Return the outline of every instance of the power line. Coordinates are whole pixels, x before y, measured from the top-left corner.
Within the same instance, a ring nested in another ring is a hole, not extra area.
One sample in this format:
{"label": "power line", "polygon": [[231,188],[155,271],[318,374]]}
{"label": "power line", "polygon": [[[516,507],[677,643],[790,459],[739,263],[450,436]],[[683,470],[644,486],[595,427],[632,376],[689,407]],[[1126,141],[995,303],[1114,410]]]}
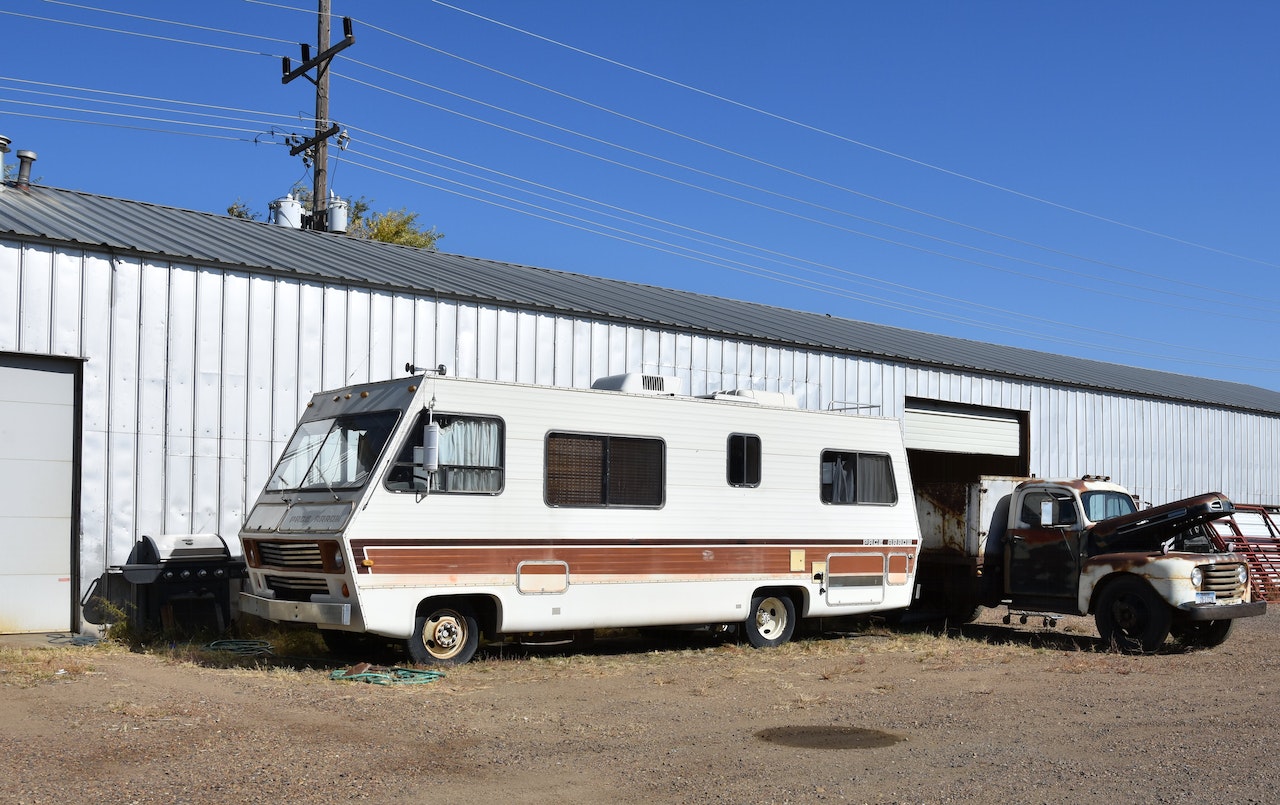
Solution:
{"label": "power line", "polygon": [[[1190,295],[1087,274],[1037,261],[997,252],[863,217],[749,184],[578,132],[380,68],[355,60],[350,62],[497,111],[558,131],[583,138],[591,142],[616,148],[625,152],[733,185],[925,239],[988,256],[1026,264],[1108,285],[1190,300],[1200,303],[1198,307],[1180,306],[1151,301],[1152,304],[1194,313],[1203,313],[1203,295]],[[1094,293],[1104,291],[1075,283],[1038,276],[985,262],[957,256],[840,225],[727,193],[576,148],[436,104],[336,71],[335,76],[375,90],[535,141],[645,175],[766,211],[890,245],[1019,277]],[[1271,313],[1273,308],[1236,301],[1233,305]],[[1220,289],[1202,286],[1204,292],[1215,292]]]}
{"label": "power line", "polygon": [[[884,298],[854,293],[838,286],[805,279],[722,257],[590,220],[543,205],[525,201],[350,149],[343,159],[351,164],[457,195],[570,226],[582,230],[727,269],[867,303],[947,321],[1055,343],[1096,348],[1119,354],[1168,360],[1170,355],[1104,346],[1097,343],[1044,334],[1044,330],[1028,330],[992,324],[988,318],[980,320],[941,313],[931,308],[892,302]],[[977,307],[994,314],[1078,330],[1095,335],[1111,335],[1104,331],[985,305],[978,305],[932,292],[917,291],[913,294],[902,285],[893,291],[907,295],[924,295],[949,304]],[[1177,360],[1198,365],[1225,367],[1220,358],[1230,357],[1248,360],[1253,356],[1229,355],[1216,350],[1181,346],[1144,338],[1127,339],[1183,351],[1196,351],[1218,356],[1215,360],[1198,361],[1181,354]],[[387,169],[371,167],[356,160],[357,156],[424,176],[521,206],[515,207],[413,178]],[[1270,368],[1260,365],[1228,367],[1280,372],[1280,367]],[[885,285],[896,284],[874,280]],[[538,212],[529,213],[526,207]]]}
{"label": "power line", "polygon": [[[1056,255],[1155,280],[1164,285],[1171,283],[1201,291],[1206,291],[1251,301],[1252,295],[1151,273],[1022,239],[909,206],[779,165],[627,114],[428,44],[361,19],[361,24],[383,34],[507,79],[641,126],[778,172],[902,211],[1030,248],[1041,250]],[[883,226],[890,225],[838,211],[843,214]],[[385,71],[406,81],[416,81],[408,77]],[[421,85],[443,92],[447,91],[428,84]],[[364,65],[373,69],[383,69],[368,65]],[[906,228],[894,227],[909,232]]]}
{"label": "power line", "polygon": [[1237,254],[1100,215],[975,177],[846,136],[675,80],[527,30],[439,0],[430,0],[435,4],[579,54],[705,97],[803,129],[943,174],[1067,212],[1169,241],[1174,243],[1273,268],[1280,268],[1279,264]]}

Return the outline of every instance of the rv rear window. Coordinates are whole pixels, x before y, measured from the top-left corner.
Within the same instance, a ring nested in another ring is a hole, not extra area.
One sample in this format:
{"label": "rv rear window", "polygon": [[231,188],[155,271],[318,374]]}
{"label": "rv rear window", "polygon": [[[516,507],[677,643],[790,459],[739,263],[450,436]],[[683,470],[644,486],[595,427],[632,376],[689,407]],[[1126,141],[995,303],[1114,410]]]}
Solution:
{"label": "rv rear window", "polygon": [[886,454],[862,453],[827,450],[822,452],[820,470],[821,480],[820,487],[821,501],[831,504],[876,504],[889,505],[896,504],[898,496],[890,457]]}
{"label": "rv rear window", "polygon": [[662,440],[621,436],[551,433],[546,438],[546,472],[545,501],[550,506],[577,507],[661,507],[664,499],[665,467],[665,449]]}
{"label": "rv rear window", "polygon": [[735,433],[728,436],[727,453],[727,481],[729,485],[740,487],[756,487],[760,485],[761,475],[761,441],[759,436]]}
{"label": "rv rear window", "polygon": [[494,494],[501,492],[504,485],[504,428],[501,420],[492,418],[435,413],[433,420],[439,427],[439,468],[431,476],[429,489],[425,480],[414,477],[414,450],[423,446],[424,428],[431,419],[425,411],[420,415],[385,481],[387,488],[396,491],[409,491],[437,493]]}

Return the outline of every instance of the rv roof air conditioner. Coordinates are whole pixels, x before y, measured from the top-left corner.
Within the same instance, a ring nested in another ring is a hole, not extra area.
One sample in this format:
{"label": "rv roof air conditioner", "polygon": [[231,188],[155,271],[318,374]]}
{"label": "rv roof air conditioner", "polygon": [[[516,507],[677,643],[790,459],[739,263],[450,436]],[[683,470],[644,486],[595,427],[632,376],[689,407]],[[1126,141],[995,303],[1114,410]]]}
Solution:
{"label": "rv roof air conditioner", "polygon": [[796,396],[789,393],[748,389],[732,389],[719,391],[704,397],[708,399],[755,403],[761,405],[780,407],[795,408],[799,407]]}
{"label": "rv roof air conditioner", "polygon": [[593,382],[591,388],[599,390],[608,390],[643,394],[675,396],[682,393],[681,382],[680,378],[673,376],[644,374],[640,373],[627,373],[599,378]]}

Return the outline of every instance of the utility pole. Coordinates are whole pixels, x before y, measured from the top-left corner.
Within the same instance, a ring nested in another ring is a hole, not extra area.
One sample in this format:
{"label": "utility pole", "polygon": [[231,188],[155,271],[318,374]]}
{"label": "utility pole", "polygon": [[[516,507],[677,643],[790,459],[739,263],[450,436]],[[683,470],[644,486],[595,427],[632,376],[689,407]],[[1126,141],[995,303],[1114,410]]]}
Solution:
{"label": "utility pole", "polygon": [[[313,148],[313,208],[310,229],[327,230],[327,153],[328,139],[339,133],[342,127],[329,121],[329,64],[335,54],[355,43],[350,17],[343,17],[344,39],[330,48],[330,0],[319,0],[318,15],[317,55],[312,59],[310,44],[300,43],[302,64],[294,70],[289,57],[284,57],[282,83],[287,84],[302,75],[316,86],[315,109],[315,131],[314,136],[294,146],[290,152],[291,157]],[[313,67],[317,71],[314,78],[307,74]]]}

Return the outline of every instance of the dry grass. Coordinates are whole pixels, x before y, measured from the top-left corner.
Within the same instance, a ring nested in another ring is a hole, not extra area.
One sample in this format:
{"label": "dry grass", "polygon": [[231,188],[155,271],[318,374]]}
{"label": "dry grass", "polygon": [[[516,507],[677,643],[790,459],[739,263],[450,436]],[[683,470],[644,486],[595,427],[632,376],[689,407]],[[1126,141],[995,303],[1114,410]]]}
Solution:
{"label": "dry grass", "polygon": [[124,652],[125,648],[113,643],[103,643],[93,646],[76,646],[0,647],[0,686],[28,687],[65,681],[86,675],[96,673],[95,659],[101,656],[103,652]]}

